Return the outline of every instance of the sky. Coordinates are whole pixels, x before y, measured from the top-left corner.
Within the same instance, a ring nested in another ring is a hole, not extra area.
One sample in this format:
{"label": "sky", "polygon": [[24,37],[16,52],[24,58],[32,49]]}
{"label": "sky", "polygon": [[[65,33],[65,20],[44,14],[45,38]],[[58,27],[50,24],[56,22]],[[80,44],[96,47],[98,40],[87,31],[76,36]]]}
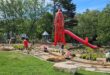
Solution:
{"label": "sky", "polygon": [[73,0],[73,3],[77,4],[76,5],[76,11],[77,13],[81,13],[85,11],[86,9],[95,10],[95,9],[102,10],[106,5],[106,4],[110,2],[110,0]]}
{"label": "sky", "polygon": [[[102,10],[106,5],[106,4],[110,2],[110,0],[72,0],[73,3],[76,4],[76,12],[79,13],[85,12],[86,9],[95,10],[95,9]],[[44,1],[48,3],[49,1],[49,4],[51,0],[46,0]]]}

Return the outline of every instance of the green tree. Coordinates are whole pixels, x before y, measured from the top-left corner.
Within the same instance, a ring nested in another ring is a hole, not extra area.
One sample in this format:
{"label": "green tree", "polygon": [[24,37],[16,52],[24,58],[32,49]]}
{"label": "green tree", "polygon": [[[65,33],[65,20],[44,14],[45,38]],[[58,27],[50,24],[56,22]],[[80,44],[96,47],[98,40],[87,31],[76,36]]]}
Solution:
{"label": "green tree", "polygon": [[19,21],[23,20],[22,19],[23,12],[22,8],[23,10],[23,5],[22,0],[15,0],[17,1],[13,0],[4,0],[6,1],[2,0],[0,2],[0,10],[2,14],[1,17],[2,15],[2,20],[4,27],[4,28],[6,32],[13,31],[11,32],[16,32],[18,28],[17,28],[19,25]]}
{"label": "green tree", "polygon": [[[1,25],[0,30],[1,30],[8,33],[11,31],[14,33],[20,34],[24,33],[28,34],[30,38],[33,38],[33,36],[38,37],[39,35],[41,32],[38,31],[42,31],[43,28],[42,27],[41,23],[39,23],[41,19],[42,20],[46,17],[44,17],[45,15],[48,11],[48,6],[46,6],[43,2],[43,0],[38,1],[40,0],[0,0],[0,14],[1,12],[0,18],[1,16],[0,23],[0,27]],[[48,17],[47,15],[46,19]],[[42,22],[44,22],[43,20]],[[40,26],[40,30],[39,28]],[[38,33],[38,36],[37,35]]]}
{"label": "green tree", "polygon": [[108,4],[107,5],[100,14],[98,20],[98,38],[97,38],[100,44],[108,44],[110,40],[110,3]]}
{"label": "green tree", "polygon": [[74,27],[73,31],[81,37],[83,38],[88,37],[90,41],[94,41],[95,38],[96,40],[97,32],[98,20],[98,16],[100,12],[97,10],[93,10],[91,11],[87,9],[86,12],[82,13],[83,14],[79,14],[77,15],[78,21],[79,21],[78,26]]}
{"label": "green tree", "polygon": [[76,5],[71,1],[73,0],[52,0],[54,1],[56,6],[58,6],[55,8],[59,9],[57,8],[62,8],[63,14],[64,12],[65,22],[65,27],[68,28],[68,27],[71,28],[71,26],[76,26],[77,25],[77,21],[75,17],[74,19],[75,15]]}

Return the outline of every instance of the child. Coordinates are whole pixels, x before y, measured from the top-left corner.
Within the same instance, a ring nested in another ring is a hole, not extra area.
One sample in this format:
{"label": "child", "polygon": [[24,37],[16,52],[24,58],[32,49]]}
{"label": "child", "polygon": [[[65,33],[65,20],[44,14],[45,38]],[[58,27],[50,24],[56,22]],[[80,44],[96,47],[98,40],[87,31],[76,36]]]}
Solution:
{"label": "child", "polygon": [[25,38],[23,41],[24,48],[27,50],[29,45],[29,43],[27,39]]}
{"label": "child", "polygon": [[68,49],[65,54],[65,58],[70,60],[72,56],[71,57],[71,53],[69,49]]}
{"label": "child", "polygon": [[48,52],[48,50],[46,46],[44,46],[44,52]]}
{"label": "child", "polygon": [[62,43],[61,47],[61,50],[60,51],[63,56],[64,54],[64,45]]}

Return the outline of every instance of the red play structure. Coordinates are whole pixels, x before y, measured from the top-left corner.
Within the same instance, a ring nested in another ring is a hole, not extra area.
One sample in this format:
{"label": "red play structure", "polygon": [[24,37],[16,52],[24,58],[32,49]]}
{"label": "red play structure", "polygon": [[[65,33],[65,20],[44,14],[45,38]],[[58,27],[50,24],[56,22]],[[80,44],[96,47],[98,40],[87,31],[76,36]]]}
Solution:
{"label": "red play structure", "polygon": [[87,38],[84,40],[73,33],[71,31],[67,30],[64,29],[64,17],[60,9],[59,9],[55,16],[54,24],[55,30],[54,41],[54,45],[57,45],[59,43],[65,44],[66,43],[65,40],[65,34],[69,35],[70,36],[74,39],[85,45],[94,49],[99,48],[97,46],[93,45],[88,42],[88,38]]}

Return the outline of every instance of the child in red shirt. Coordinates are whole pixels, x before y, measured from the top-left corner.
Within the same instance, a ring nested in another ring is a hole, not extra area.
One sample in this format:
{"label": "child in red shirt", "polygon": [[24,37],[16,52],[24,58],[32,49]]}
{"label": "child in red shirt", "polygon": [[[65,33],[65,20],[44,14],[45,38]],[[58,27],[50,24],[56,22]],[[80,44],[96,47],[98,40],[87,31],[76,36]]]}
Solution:
{"label": "child in red shirt", "polygon": [[29,43],[27,39],[24,39],[23,44],[25,49],[28,49]]}

